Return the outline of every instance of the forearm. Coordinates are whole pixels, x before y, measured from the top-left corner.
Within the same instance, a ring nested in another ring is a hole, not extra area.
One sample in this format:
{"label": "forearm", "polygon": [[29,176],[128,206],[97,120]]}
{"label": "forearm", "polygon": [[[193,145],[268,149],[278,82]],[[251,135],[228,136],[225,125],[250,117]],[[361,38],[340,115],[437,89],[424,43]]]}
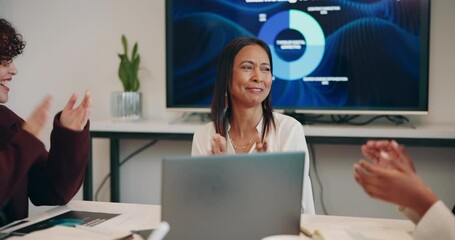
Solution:
{"label": "forearm", "polygon": [[19,130],[6,144],[1,146],[0,157],[0,206],[9,201],[10,198],[19,190],[22,182],[26,179],[30,168],[35,162],[38,156],[46,153],[43,143],[27,132],[23,130]]}
{"label": "forearm", "polygon": [[31,172],[30,189],[29,193],[32,201],[35,205],[48,204],[64,204],[70,200],[78,191],[83,181],[85,169],[88,159],[90,145],[89,140],[89,123],[81,132],[69,130],[59,125],[57,114],[54,124],[54,128],[51,134],[51,146],[48,158],[41,161],[46,164],[34,167]]}
{"label": "forearm", "polygon": [[430,207],[434,205],[438,200],[437,196],[428,188],[427,188],[422,190],[422,191],[415,195],[413,203],[408,207],[412,208],[421,218],[430,208]]}

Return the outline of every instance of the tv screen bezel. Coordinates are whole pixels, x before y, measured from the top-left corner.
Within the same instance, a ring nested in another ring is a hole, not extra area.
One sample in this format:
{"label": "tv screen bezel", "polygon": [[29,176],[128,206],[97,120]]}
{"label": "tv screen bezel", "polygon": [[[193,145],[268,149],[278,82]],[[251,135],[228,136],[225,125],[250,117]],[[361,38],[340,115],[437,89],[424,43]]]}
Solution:
{"label": "tv screen bezel", "polygon": [[[419,82],[419,90],[422,103],[414,109],[406,108],[386,108],[382,109],[378,107],[373,108],[369,107],[344,107],[340,108],[330,107],[325,108],[321,107],[301,107],[297,108],[287,107],[274,108],[274,110],[281,112],[289,111],[297,113],[314,114],[351,115],[428,115],[429,113],[429,71],[430,36],[431,10],[431,0],[419,0],[422,6],[421,18],[422,22],[421,27],[421,48],[421,66],[425,67],[420,69],[420,75],[426,78],[425,82]],[[166,28],[165,32],[166,66],[166,89],[165,93],[166,107],[166,111],[179,112],[210,113],[210,105],[204,106],[195,106],[194,104],[184,105],[177,105],[171,102],[172,98],[168,95],[173,95],[171,90],[173,85],[173,49],[172,45],[173,37],[173,0],[166,0],[165,7],[165,24]]]}

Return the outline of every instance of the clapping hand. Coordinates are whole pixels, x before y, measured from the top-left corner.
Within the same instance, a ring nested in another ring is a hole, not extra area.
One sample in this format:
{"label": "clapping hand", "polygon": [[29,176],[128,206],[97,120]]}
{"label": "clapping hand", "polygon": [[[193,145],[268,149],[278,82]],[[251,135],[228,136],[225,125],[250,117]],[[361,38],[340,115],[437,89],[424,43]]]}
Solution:
{"label": "clapping hand", "polygon": [[49,115],[49,110],[52,103],[52,98],[51,96],[47,96],[35,109],[30,116],[26,121],[23,127],[23,129],[31,134],[37,138],[40,139],[46,123],[48,121]]}
{"label": "clapping hand", "polygon": [[61,114],[60,118],[60,122],[62,126],[75,131],[82,131],[87,123],[90,111],[91,105],[91,96],[89,91],[86,91],[83,99],[79,106],[75,107],[75,104],[77,100],[77,94],[75,93],[72,94]]}
{"label": "clapping hand", "polygon": [[401,206],[408,207],[415,210],[421,217],[433,203],[437,201],[436,195],[430,190],[421,177],[417,175],[414,165],[411,159],[405,151],[403,146],[399,145],[394,141],[388,141],[382,140],[380,141],[368,141],[361,149],[362,153],[371,160],[372,164],[362,159],[354,165],[354,178],[363,188],[367,194],[373,197],[397,204]]}
{"label": "clapping hand", "polygon": [[387,168],[398,168],[398,164],[402,167],[406,167],[410,169],[415,173],[415,168],[412,161],[406,152],[403,146],[398,144],[396,141],[378,140],[379,141],[370,140],[365,144],[361,146],[361,150],[364,156],[365,156],[376,165]]}
{"label": "clapping hand", "polygon": [[267,152],[268,147],[267,140],[267,139],[262,140],[260,135],[261,134],[257,133],[256,140],[256,152]]}
{"label": "clapping hand", "polygon": [[213,136],[211,143],[212,148],[210,152],[210,155],[214,155],[227,154],[227,147],[226,139],[218,133]]}

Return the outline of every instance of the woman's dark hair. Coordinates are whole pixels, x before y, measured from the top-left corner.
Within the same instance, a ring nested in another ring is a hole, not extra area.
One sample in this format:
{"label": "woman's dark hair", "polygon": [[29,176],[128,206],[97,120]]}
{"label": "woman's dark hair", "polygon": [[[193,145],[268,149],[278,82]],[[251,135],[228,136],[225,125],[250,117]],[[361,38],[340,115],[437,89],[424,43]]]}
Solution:
{"label": "woman's dark hair", "polygon": [[[230,86],[233,80],[233,70],[234,60],[239,51],[246,46],[251,45],[257,45],[263,48],[269,57],[271,73],[273,72],[272,57],[269,46],[263,41],[257,38],[249,37],[242,37],[233,40],[227,44],[219,57],[218,68],[214,89],[214,92],[211,107],[211,116],[216,132],[225,137],[226,136],[227,126],[232,113],[231,106]],[[273,115],[273,111],[271,103],[271,98],[270,93],[262,103],[264,121],[262,139],[267,135],[271,126],[275,127],[275,121]]]}
{"label": "woman's dark hair", "polygon": [[9,22],[4,19],[0,19],[0,62],[11,62],[14,57],[21,54],[25,46],[25,43],[22,38],[22,35],[19,34]]}

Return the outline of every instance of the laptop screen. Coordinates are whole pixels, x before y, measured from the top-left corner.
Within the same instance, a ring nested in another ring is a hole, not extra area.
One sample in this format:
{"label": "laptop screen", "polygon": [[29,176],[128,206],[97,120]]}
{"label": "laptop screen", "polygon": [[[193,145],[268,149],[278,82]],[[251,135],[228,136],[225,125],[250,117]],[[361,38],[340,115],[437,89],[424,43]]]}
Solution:
{"label": "laptop screen", "polygon": [[169,222],[171,229],[166,239],[184,239],[188,240],[213,239],[260,239],[270,235],[299,233],[305,152],[283,152],[281,153],[261,153],[192,157],[172,157],[163,159],[162,186],[162,220]]}

